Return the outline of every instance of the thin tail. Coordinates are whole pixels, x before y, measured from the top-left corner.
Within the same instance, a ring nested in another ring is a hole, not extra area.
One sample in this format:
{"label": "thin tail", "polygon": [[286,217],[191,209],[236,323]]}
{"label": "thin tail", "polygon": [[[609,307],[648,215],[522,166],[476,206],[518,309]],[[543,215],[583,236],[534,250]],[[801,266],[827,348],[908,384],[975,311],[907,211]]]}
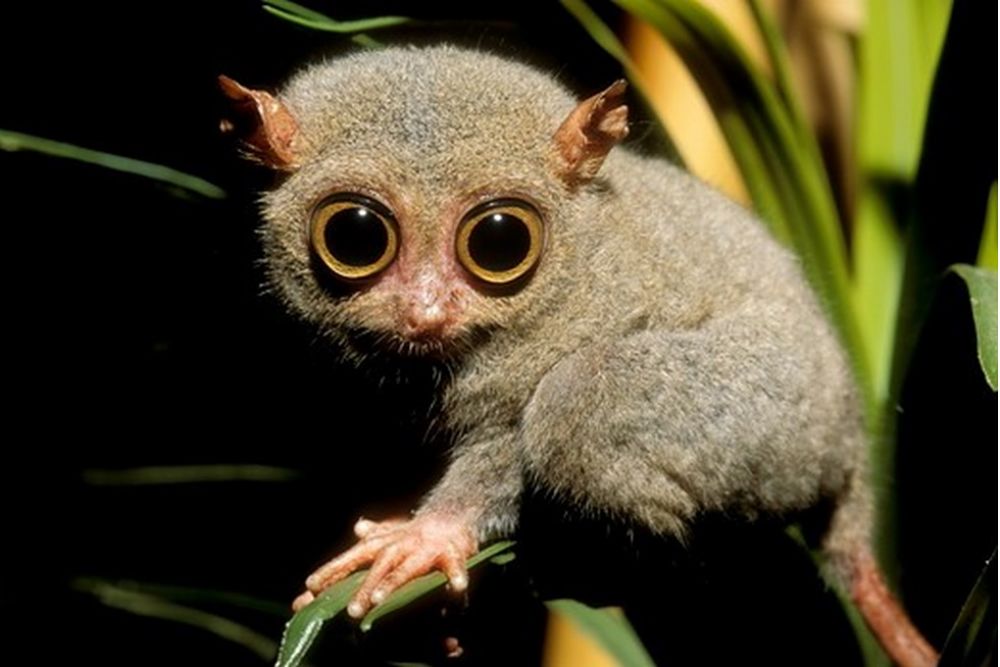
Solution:
{"label": "thin tail", "polygon": [[902,667],[932,667],[938,663],[939,655],[912,623],[905,611],[888,588],[870,548],[872,520],[872,512],[869,488],[859,471],[834,513],[823,546],[836,577],[849,594],[871,630],[892,660]]}
{"label": "thin tail", "polygon": [[852,598],[867,623],[885,650],[894,661],[903,667],[931,667],[938,664],[938,654],[911,622],[905,611],[890,592],[884,581],[877,563],[866,548],[854,556],[854,571],[849,590]]}

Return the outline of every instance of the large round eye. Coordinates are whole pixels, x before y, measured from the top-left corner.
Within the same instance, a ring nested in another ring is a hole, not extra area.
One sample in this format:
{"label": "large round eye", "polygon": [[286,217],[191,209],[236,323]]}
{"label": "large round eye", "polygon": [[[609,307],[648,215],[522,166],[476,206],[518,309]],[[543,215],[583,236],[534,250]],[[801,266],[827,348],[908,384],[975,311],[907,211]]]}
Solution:
{"label": "large round eye", "polygon": [[310,239],[313,250],[328,269],[338,277],[347,280],[358,280],[370,277],[387,268],[395,258],[399,245],[398,231],[390,213],[380,204],[363,196],[351,194],[340,194],[325,200],[316,207],[312,215]]}
{"label": "large round eye", "polygon": [[540,216],[535,209],[526,203],[516,200],[499,200],[474,208],[459,225],[456,241],[456,252],[461,265],[477,278],[492,285],[504,285],[515,281],[524,276],[536,266],[541,253],[543,242],[543,228]]}

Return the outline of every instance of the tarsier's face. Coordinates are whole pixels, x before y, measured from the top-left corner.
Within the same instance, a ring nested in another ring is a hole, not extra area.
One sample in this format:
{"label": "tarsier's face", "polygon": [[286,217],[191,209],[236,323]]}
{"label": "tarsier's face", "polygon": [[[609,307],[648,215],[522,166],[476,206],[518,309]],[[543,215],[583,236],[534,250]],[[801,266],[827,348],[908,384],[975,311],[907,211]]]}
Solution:
{"label": "tarsier's face", "polygon": [[[558,299],[568,244],[562,241],[567,220],[582,217],[569,195],[578,184],[592,177],[612,142],[627,132],[625,106],[600,116],[574,109],[576,102],[545,76],[525,67],[443,49],[426,51],[388,50],[378,56],[336,61],[336,66],[313,68],[293,80],[277,99],[227,83],[228,94],[263,119],[250,144],[265,161],[286,171],[289,177],[265,197],[263,235],[271,279],[286,302],[334,339],[350,346],[362,340],[407,353],[448,355],[459,352],[496,327],[514,328]],[[608,93],[607,104],[620,105],[621,84]],[[614,119],[610,128],[584,125]],[[599,152],[592,148],[595,137],[602,140]]]}

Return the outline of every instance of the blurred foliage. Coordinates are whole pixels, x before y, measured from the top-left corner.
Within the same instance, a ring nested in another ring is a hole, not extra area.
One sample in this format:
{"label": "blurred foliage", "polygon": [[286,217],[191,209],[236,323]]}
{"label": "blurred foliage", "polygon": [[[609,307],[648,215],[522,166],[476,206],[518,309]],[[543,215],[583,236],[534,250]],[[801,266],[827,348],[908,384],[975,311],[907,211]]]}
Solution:
{"label": "blurred foliage", "polygon": [[952,667],[991,664],[991,654],[995,665],[995,654],[997,642],[997,620],[996,597],[997,583],[996,552],[994,550],[964,605],[945,643],[939,667]]}
{"label": "blurred foliage", "polygon": [[225,197],[226,193],[219,187],[201,178],[161,165],[73,145],[44,138],[6,130],[0,130],[0,150],[9,151],[33,151],[56,157],[74,160],[151,179],[181,188],[204,197],[218,199]]}

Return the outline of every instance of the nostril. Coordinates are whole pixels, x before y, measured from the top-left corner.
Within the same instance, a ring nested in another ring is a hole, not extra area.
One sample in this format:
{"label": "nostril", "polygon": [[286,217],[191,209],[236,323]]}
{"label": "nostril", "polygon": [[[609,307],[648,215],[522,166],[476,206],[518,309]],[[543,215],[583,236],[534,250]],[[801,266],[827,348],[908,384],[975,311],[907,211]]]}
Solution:
{"label": "nostril", "polygon": [[447,323],[447,314],[440,304],[435,303],[425,306],[414,304],[408,309],[403,319],[404,332],[410,336],[441,333]]}

